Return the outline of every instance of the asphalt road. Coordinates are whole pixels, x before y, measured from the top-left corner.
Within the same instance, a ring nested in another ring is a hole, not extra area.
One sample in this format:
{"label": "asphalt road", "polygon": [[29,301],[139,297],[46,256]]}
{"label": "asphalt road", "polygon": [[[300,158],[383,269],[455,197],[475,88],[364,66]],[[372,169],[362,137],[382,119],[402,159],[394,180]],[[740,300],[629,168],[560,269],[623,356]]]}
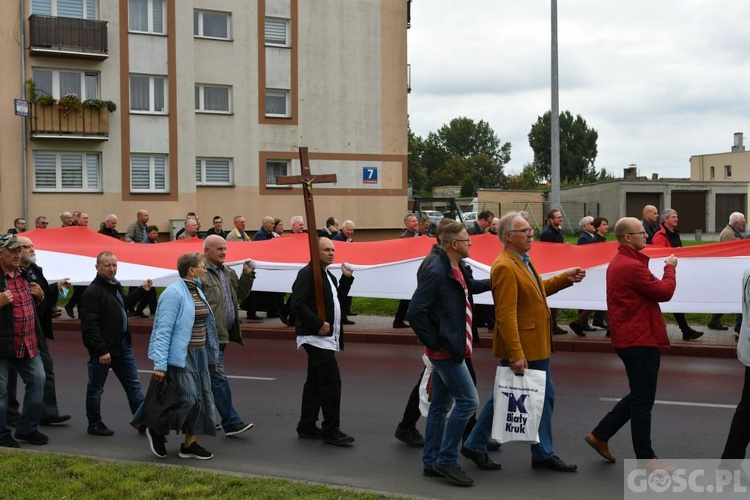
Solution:
{"label": "asphalt road", "polygon": [[[182,436],[169,436],[167,459],[159,459],[150,452],[147,440],[128,425],[130,417],[124,394],[115,376],[110,374],[103,398],[103,421],[116,432],[112,438],[87,435],[84,406],[87,356],[77,333],[61,332],[52,346],[58,380],[57,387],[61,412],[74,415],[68,425],[41,428],[50,436],[50,443],[34,449],[124,460],[185,465],[220,471],[287,478],[431,498],[495,498],[509,496],[519,498],[623,498],[623,463],[607,464],[583,442],[583,438],[614,403],[601,398],[617,398],[627,393],[627,383],[621,362],[615,355],[565,352],[553,356],[552,369],[557,395],[554,422],[556,452],[565,460],[579,465],[577,474],[565,474],[531,469],[528,445],[507,445],[490,456],[504,465],[502,471],[480,471],[462,457],[461,465],[476,482],[468,489],[457,488],[441,478],[426,478],[421,475],[421,450],[408,447],[392,437],[409,393],[419,373],[421,350],[418,346],[351,344],[338,357],[343,378],[342,430],[358,440],[350,449],[297,438],[295,430],[306,369],[306,356],[289,340],[247,340],[245,347],[228,346],[226,361],[237,408],[245,420],[254,422],[256,427],[240,437],[203,437],[198,441],[216,455],[211,461],[183,460],[176,456]],[[736,360],[664,356],[657,400],[688,404],[656,404],[652,433],[655,452],[662,458],[719,458],[741,389],[743,368]],[[474,351],[481,400],[485,400],[492,384],[496,364],[488,348]],[[135,335],[136,355],[145,391],[152,366],[146,358],[148,336]],[[611,451],[620,459],[634,457],[627,427],[610,441]]]}

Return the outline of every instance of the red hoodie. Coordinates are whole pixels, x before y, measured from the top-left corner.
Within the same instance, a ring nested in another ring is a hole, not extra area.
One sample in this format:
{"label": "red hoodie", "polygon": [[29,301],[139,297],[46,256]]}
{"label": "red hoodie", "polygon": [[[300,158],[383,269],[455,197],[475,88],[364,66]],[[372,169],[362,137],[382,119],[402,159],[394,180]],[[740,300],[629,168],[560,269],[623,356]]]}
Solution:
{"label": "red hoodie", "polygon": [[669,301],[672,297],[676,287],[676,277],[675,266],[665,265],[662,281],[655,277],[650,271],[648,266],[649,258],[640,252],[625,246],[619,246],[617,254],[610,263],[606,273],[608,317],[610,326],[612,347],[617,348],[640,347],[670,347],[663,316],[658,303]]}

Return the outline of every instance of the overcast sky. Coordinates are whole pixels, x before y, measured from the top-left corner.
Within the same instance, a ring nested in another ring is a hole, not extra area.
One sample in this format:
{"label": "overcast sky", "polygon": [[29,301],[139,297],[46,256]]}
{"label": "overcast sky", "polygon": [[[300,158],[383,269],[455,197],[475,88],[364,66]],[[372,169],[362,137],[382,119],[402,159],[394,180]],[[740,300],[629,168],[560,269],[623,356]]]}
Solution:
{"label": "overcast sky", "polygon": [[[559,78],[560,110],[580,115],[599,133],[597,167],[613,171],[618,178],[629,164],[636,164],[640,175],[656,173],[663,177],[689,177],[689,156],[731,151],[734,132],[745,132],[748,151],[750,139],[750,0],[558,0]],[[536,119],[550,108],[550,0],[413,0],[407,53],[412,69],[409,115],[412,130],[423,138],[458,116],[487,121],[503,142],[512,142],[511,160],[505,172],[519,171],[534,158],[527,136]]]}

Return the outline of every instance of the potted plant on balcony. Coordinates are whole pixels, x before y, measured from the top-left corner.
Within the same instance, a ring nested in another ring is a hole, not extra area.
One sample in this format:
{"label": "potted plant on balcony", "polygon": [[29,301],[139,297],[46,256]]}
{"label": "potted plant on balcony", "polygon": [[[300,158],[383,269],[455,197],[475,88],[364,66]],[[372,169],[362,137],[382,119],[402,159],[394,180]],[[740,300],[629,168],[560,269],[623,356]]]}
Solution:
{"label": "potted plant on balcony", "polygon": [[86,99],[82,104],[84,111],[84,125],[87,132],[108,134],[108,117],[109,113],[114,112],[117,108],[116,104],[112,101],[108,100],[92,99]]}

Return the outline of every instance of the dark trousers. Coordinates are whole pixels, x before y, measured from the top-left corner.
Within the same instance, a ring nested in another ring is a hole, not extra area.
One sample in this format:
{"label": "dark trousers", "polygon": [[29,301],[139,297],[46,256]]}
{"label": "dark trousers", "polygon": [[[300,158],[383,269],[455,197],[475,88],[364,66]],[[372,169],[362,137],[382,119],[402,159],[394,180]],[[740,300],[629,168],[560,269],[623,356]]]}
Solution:
{"label": "dark trousers", "polygon": [[321,430],[324,437],[333,436],[339,431],[340,423],[341,382],[339,368],[335,356],[335,351],[315,347],[307,344],[302,344],[308,356],[307,378],[304,386],[303,393],[300,420],[296,429],[301,432],[309,432],[316,427],[318,416],[321,410],[323,415]]}
{"label": "dark trousers", "polygon": [[155,315],[157,304],[157,295],[156,288],[152,286],[145,294],[136,307],[136,313],[143,313],[145,308],[148,307],[150,311],[151,316]]}
{"label": "dark trousers", "polygon": [[393,325],[402,325],[407,318],[408,309],[410,302],[409,300],[400,300],[396,313],[394,318]]}
{"label": "dark trousers", "polygon": [[728,437],[721,458],[724,459],[737,459],[741,460],[745,459],[747,446],[750,444],[750,367],[746,367],[741,399],[737,407],[731,423]]}
{"label": "dark trousers", "polygon": [[[58,416],[59,414],[56,396],[54,368],[52,358],[46,343],[46,338],[40,344],[39,354],[43,365],[44,372],[46,377],[43,392],[43,402],[41,419]],[[8,375],[8,395],[7,422],[15,425],[20,416],[20,407],[17,398],[17,372],[14,365],[10,365]]]}
{"label": "dark trousers", "polygon": [[630,420],[631,432],[634,450],[637,459],[650,459],[655,456],[651,444],[651,413],[655,398],[660,360],[660,353],[657,348],[647,347],[634,347],[615,349],[618,355],[624,363],[630,388],[630,393],[619,401],[614,407],[601,421],[592,432],[597,439],[607,441],[613,436]]}
{"label": "dark trousers", "polygon": [[690,328],[686,320],[685,314],[681,313],[673,313],[673,315],[682,333],[684,333],[690,329]]}
{"label": "dark trousers", "polygon": [[[420,398],[419,394],[419,390],[423,373],[421,372],[416,384],[410,394],[404,411],[402,420],[399,425],[403,429],[414,428],[421,415],[419,407]],[[476,411],[471,417],[464,432],[464,440],[467,438],[476,423]],[[465,363],[476,388],[476,376],[471,358],[465,358]]]}

